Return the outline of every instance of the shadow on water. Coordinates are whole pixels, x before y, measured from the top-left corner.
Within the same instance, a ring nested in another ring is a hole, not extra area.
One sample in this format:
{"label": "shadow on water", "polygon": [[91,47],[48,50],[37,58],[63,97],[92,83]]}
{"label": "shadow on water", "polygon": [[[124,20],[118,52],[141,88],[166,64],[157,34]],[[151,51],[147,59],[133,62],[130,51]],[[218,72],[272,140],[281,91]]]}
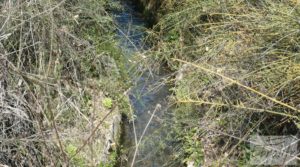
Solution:
{"label": "shadow on water", "polygon": [[[136,155],[133,167],[154,167],[171,166],[165,164],[169,163],[172,154],[171,153],[173,149],[166,141],[167,136],[170,136],[170,113],[168,99],[169,94],[170,96],[169,86],[162,82],[162,79],[166,77],[167,73],[160,70],[162,72],[154,73],[147,72],[144,71],[142,75],[130,74],[134,85],[129,93],[131,104],[134,111],[135,119],[126,120],[124,124],[124,130],[122,140],[123,149],[121,157],[120,166],[132,166],[133,159],[136,148],[136,144],[140,139],[143,136]],[[137,53],[142,52],[147,49],[147,47],[143,40],[146,34],[146,28],[147,22],[138,11],[136,6],[134,4],[127,1],[121,1],[124,10],[114,13],[116,22],[118,26],[117,38],[120,43],[119,45],[128,60],[127,65],[128,68],[135,65],[130,59]],[[153,117],[147,128],[144,135],[142,135],[151,117]],[[128,72],[139,71],[137,66]],[[160,105],[162,107],[154,112],[156,107],[156,106]]]}

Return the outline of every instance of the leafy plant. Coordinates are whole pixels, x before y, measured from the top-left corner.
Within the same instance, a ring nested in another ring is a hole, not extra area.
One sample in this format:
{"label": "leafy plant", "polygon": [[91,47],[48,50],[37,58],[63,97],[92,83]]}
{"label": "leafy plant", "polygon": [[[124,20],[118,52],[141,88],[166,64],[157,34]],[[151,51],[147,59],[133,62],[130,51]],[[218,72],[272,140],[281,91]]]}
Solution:
{"label": "leafy plant", "polygon": [[[84,159],[79,156],[81,155],[76,155],[71,162],[72,163],[76,166],[83,167],[84,167],[86,163]],[[77,148],[76,146],[72,144],[68,144],[66,148],[65,147],[66,152],[70,158],[71,157],[74,155],[75,155]]]}
{"label": "leafy plant", "polygon": [[113,100],[110,98],[104,98],[102,102],[103,106],[108,109],[111,109],[113,104]]}

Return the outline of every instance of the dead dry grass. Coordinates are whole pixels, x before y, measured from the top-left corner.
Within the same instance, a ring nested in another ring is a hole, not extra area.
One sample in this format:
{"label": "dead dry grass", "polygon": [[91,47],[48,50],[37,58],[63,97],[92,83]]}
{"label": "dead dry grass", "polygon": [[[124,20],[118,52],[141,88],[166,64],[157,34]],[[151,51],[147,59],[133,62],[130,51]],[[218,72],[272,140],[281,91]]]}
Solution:
{"label": "dead dry grass", "polygon": [[[101,102],[106,96],[116,100],[118,91],[122,92],[122,86],[118,85],[119,72],[113,57],[120,53],[111,52],[114,48],[114,42],[111,33],[114,29],[111,18],[107,13],[105,8],[111,6],[105,1],[90,0],[86,1],[70,0],[27,0],[8,0],[0,2],[0,119],[1,123],[0,144],[0,163],[12,166],[94,166],[99,165],[103,162],[109,163],[109,153],[103,157],[107,138],[106,134],[110,134],[109,130],[118,118],[114,119],[119,113],[117,105],[113,104],[115,109],[104,108]],[[113,94],[106,89],[107,85],[117,93]],[[115,143],[115,138],[110,140]],[[111,57],[104,60],[103,57]],[[110,121],[106,122],[108,116]],[[107,113],[115,113],[110,115]]]}

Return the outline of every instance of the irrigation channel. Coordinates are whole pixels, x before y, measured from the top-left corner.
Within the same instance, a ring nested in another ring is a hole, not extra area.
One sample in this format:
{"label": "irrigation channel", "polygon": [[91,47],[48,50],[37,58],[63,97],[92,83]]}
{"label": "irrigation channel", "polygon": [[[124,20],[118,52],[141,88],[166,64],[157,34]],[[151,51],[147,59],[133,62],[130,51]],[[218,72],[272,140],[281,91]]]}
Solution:
{"label": "irrigation channel", "polygon": [[152,167],[173,166],[169,164],[172,163],[171,156],[173,151],[172,144],[167,142],[167,138],[170,137],[170,120],[171,116],[170,107],[168,101],[168,96],[170,95],[169,86],[161,81],[167,76],[167,72],[163,72],[166,70],[158,70],[161,72],[153,72],[141,70],[138,64],[132,63],[134,55],[141,53],[149,48],[145,44],[144,39],[147,28],[147,22],[138,11],[137,7],[134,3],[126,1],[121,1],[124,10],[114,13],[116,22],[118,27],[117,37],[120,43],[119,45],[127,59],[127,66],[129,70],[130,76],[134,85],[129,92],[129,96],[134,114],[134,118],[129,118],[124,124],[124,130],[122,140],[122,159],[120,162],[120,166],[135,167]]}

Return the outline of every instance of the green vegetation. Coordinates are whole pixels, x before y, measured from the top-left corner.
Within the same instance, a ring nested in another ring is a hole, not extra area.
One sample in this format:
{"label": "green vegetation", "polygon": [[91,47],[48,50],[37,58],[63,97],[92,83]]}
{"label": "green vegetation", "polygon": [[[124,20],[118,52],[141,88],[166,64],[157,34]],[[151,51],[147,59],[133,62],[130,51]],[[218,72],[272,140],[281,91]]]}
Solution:
{"label": "green vegetation", "polygon": [[204,161],[206,166],[236,165],[234,164],[247,165],[249,158],[249,136],[254,134],[267,135],[295,135],[298,131],[300,104],[300,53],[300,34],[299,29],[300,5],[298,1],[289,0],[285,1],[275,0],[230,0],[226,1],[192,0],[163,0],[157,14],[162,16],[154,27],[154,31],[149,38],[154,45],[152,50],[148,51],[147,55],[150,55],[149,61],[155,63],[159,62],[167,64],[174,72],[174,80],[175,84],[173,89],[178,109],[176,113],[179,140],[184,144],[182,155],[177,157],[182,160]]}
{"label": "green vegetation", "polygon": [[113,102],[111,98],[104,98],[102,102],[104,107],[107,107],[105,108],[111,109],[113,104]]}
{"label": "green vegetation", "polygon": [[114,152],[110,153],[110,155],[108,159],[109,161],[109,163],[104,163],[104,162],[99,164],[99,166],[97,167],[115,167],[117,163],[118,158],[118,154],[115,150]]}
{"label": "green vegetation", "polygon": [[[76,154],[76,150],[78,149],[77,147],[71,144],[67,145],[65,149],[66,149],[66,152],[69,157],[70,157]],[[83,158],[82,158],[77,155],[74,157],[74,158],[73,162],[75,166],[82,167],[86,166],[85,165],[85,162]]]}

